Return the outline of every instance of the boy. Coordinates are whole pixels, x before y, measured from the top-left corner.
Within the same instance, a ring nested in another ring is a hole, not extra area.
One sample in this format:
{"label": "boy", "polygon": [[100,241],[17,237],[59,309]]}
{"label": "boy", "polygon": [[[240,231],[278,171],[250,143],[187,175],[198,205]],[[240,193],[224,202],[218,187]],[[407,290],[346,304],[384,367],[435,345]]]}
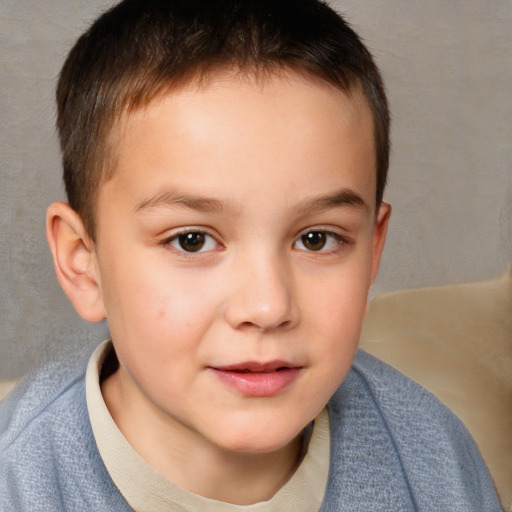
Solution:
{"label": "boy", "polygon": [[60,76],[57,93],[58,123],[69,204],[53,203],[47,213],[47,233],[59,282],[81,316],[90,321],[108,320],[112,338],[94,352],[86,370],[75,365],[46,368],[31,382],[24,382],[1,408],[2,510],[307,510],[500,510],[492,483],[474,444],[459,422],[431,396],[380,362],[356,350],[369,287],[376,277],[391,208],[382,201],[389,156],[389,113],[379,72],[356,34],[329,7],[315,0],[125,0],[98,19],[71,51]]}

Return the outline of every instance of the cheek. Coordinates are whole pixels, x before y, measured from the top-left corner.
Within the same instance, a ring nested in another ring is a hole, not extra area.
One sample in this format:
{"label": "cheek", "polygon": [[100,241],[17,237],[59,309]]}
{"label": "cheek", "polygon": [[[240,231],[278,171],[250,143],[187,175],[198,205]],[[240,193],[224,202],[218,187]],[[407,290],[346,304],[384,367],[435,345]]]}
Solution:
{"label": "cheek", "polygon": [[[335,364],[342,364],[348,358],[350,360],[358,345],[361,332],[361,326],[364,315],[366,299],[358,300],[354,297],[344,302],[341,297],[332,296],[333,302],[323,304],[324,307],[318,311],[316,325],[317,339],[323,341],[321,357],[328,360],[330,358],[337,361]],[[319,308],[322,304],[317,305]]]}
{"label": "cheek", "polygon": [[130,300],[124,300],[120,297],[118,303],[112,305],[112,313],[109,317],[109,324],[119,360],[133,378],[145,389],[152,390],[155,381],[162,390],[167,390],[171,387],[176,387],[177,383],[190,383],[190,373],[195,363],[199,364],[201,360],[201,342],[211,320],[208,315],[209,297],[182,285],[178,279],[168,280],[152,280],[149,274],[123,288]]}
{"label": "cheek", "polygon": [[219,284],[218,272],[206,272],[194,269],[182,269],[178,268],[161,275],[156,279],[149,279],[147,285],[142,285],[146,290],[147,297],[151,304],[152,313],[155,318],[165,324],[173,323],[176,327],[194,330],[199,329],[201,325],[206,324],[217,315],[222,301],[222,290]]}
{"label": "cheek", "polygon": [[366,308],[369,282],[369,272],[355,269],[344,268],[324,281],[315,294],[310,294],[306,307],[305,319],[311,327],[310,339],[316,339],[320,345],[317,355],[335,373],[338,366],[342,372],[342,367],[348,367],[347,361],[351,361],[358,344]]}
{"label": "cheek", "polygon": [[319,324],[325,325],[327,329],[342,330],[357,329],[363,317],[368,295],[370,280],[370,272],[363,269],[347,267],[331,274],[319,283],[310,283],[309,288],[315,287],[315,293],[310,293],[307,308],[317,319]]}
{"label": "cheek", "polygon": [[142,344],[151,350],[146,351],[146,357],[154,359],[170,354],[177,358],[192,346],[197,344],[215,318],[219,302],[218,294],[214,285],[188,272],[166,268],[159,271],[157,267],[137,273],[129,282],[120,280],[112,288],[119,291],[116,297],[111,297],[111,306],[108,310],[112,336],[117,344],[128,345],[135,351]]}

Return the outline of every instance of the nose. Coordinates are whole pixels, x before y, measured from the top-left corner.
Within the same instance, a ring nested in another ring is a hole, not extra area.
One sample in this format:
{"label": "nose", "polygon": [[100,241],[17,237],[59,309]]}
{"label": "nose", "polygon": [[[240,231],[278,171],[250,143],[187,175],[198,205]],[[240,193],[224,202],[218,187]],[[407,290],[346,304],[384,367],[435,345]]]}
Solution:
{"label": "nose", "polygon": [[225,318],[232,328],[239,330],[253,329],[264,332],[289,329],[297,324],[300,314],[295,294],[294,283],[291,269],[276,256],[264,255],[260,253],[239,261],[236,268],[231,272],[230,279],[233,284],[230,288],[231,292],[225,310]]}

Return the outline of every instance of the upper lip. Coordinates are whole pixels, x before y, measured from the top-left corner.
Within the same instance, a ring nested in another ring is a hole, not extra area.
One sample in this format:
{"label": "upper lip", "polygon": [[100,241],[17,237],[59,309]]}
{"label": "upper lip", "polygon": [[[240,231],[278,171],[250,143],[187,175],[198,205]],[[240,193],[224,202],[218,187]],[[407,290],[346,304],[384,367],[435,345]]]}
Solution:
{"label": "upper lip", "polygon": [[276,371],[282,369],[295,369],[300,367],[285,361],[275,360],[276,361],[263,362],[250,361],[229,365],[212,367],[213,369],[221,371],[247,372],[262,373],[267,373]]}

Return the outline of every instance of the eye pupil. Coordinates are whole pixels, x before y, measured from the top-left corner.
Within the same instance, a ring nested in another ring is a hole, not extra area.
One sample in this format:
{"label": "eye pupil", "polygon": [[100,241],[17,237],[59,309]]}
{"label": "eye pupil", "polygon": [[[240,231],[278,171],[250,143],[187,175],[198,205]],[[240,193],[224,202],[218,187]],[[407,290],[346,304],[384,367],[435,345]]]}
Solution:
{"label": "eye pupil", "polygon": [[205,243],[205,234],[198,232],[192,232],[179,235],[178,240],[180,245],[182,249],[188,252],[196,252],[202,249]]}
{"label": "eye pupil", "polygon": [[324,248],[326,244],[327,238],[325,233],[317,231],[312,231],[302,236],[301,239],[304,246],[309,250],[314,251],[318,251]]}

